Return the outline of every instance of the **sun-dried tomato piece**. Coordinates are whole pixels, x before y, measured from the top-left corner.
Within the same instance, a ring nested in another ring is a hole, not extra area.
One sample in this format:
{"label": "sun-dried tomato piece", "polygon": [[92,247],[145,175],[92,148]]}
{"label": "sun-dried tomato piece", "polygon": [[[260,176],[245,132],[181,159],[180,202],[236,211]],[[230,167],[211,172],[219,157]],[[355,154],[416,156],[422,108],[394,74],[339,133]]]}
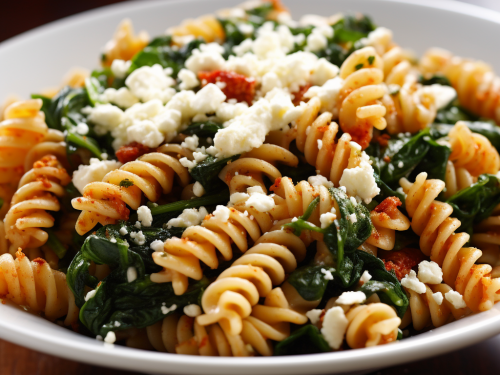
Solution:
{"label": "sun-dried tomato piece", "polygon": [[390,218],[394,218],[394,217],[398,212],[396,211],[398,211],[397,207],[401,206],[402,204],[399,198],[393,196],[385,199],[378,205],[375,207],[374,211],[377,213],[383,213],[389,216]]}
{"label": "sun-dried tomato piece", "polygon": [[250,78],[234,72],[226,71],[218,71],[208,72],[199,72],[198,75],[203,87],[204,86],[210,83],[216,84],[219,83],[219,86],[228,99],[235,99],[239,102],[245,101],[250,106],[255,95],[255,86],[256,82],[254,78]]}
{"label": "sun-dried tomato piece", "polygon": [[294,96],[293,100],[293,104],[296,106],[300,105],[300,103],[303,99],[303,97],[307,91],[308,91],[311,86],[311,84],[308,84],[301,86],[298,91],[292,93]]}
{"label": "sun-dried tomato piece", "polygon": [[126,163],[135,160],[139,157],[145,154],[152,152],[153,149],[137,142],[132,142],[132,143],[120,147],[118,151],[115,153],[118,160],[122,163]]}
{"label": "sun-dried tomato piece", "polygon": [[386,270],[389,271],[394,270],[398,279],[400,280],[406,276],[410,272],[412,268],[419,264],[425,257],[423,253],[418,249],[410,248],[406,248],[399,251],[388,251],[384,253],[381,257],[384,262]]}

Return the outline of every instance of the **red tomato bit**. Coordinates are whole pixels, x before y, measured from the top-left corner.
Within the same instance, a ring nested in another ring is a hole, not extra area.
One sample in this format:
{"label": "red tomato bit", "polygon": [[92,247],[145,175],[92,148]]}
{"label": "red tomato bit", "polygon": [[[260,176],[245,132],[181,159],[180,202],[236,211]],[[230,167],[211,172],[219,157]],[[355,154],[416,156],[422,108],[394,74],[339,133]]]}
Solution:
{"label": "red tomato bit", "polygon": [[394,270],[399,281],[406,276],[410,272],[412,268],[419,264],[425,257],[423,253],[418,249],[408,248],[398,251],[390,251],[384,252],[382,259],[384,262],[386,270],[389,271]]}
{"label": "red tomato bit", "polygon": [[115,153],[118,160],[122,163],[126,163],[135,160],[139,157],[145,154],[152,152],[152,149],[137,142],[132,142],[132,143],[120,147],[118,151]]}
{"label": "red tomato bit", "polygon": [[255,79],[247,77],[243,75],[228,71],[214,71],[212,72],[199,72],[198,75],[203,87],[204,86],[210,83],[214,84],[219,83],[219,86],[228,99],[235,99],[239,102],[245,101],[250,106],[255,95]]}

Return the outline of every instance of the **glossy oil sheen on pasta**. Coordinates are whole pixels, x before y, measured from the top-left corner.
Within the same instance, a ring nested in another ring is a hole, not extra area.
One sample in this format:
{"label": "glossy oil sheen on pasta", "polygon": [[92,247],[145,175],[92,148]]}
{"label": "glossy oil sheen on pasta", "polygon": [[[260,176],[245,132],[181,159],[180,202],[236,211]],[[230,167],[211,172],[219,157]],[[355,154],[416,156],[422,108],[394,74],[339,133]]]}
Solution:
{"label": "glossy oil sheen on pasta", "polygon": [[0,113],[0,296],[62,325],[93,338],[137,348],[192,355],[229,356],[259,356],[317,353],[384,345],[493,307],[500,295],[500,80],[487,64],[433,48],[419,58],[394,42],[391,30],[376,26],[368,16],[335,14],[330,17],[307,15],[295,22],[281,2],[261,0],[186,21],[153,39],[145,32],[135,33],[130,20],[123,20],[101,54],[101,67],[91,72],[76,68],[66,75],[62,86],[25,99],[8,97]]}

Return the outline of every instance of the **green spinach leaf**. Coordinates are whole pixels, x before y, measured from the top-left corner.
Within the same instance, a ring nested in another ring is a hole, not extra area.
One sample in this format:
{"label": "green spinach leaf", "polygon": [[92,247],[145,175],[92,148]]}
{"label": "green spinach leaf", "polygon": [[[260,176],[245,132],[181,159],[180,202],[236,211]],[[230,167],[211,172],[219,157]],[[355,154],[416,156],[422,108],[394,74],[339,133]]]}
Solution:
{"label": "green spinach leaf", "polygon": [[278,356],[283,355],[287,355],[308,354],[324,352],[330,352],[331,350],[328,344],[317,327],[311,324],[309,324],[300,328],[294,332],[287,338],[276,345],[274,355]]}

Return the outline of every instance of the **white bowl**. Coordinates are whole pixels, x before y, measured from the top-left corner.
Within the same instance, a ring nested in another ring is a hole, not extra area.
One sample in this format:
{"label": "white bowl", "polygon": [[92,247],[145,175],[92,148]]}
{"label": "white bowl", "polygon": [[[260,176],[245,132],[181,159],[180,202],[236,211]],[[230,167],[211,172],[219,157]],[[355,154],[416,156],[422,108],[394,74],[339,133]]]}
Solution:
{"label": "white bowl", "polygon": [[[0,338],[43,352],[83,362],[143,372],[189,374],[310,374],[352,372],[385,367],[437,355],[470,345],[500,333],[500,304],[487,312],[475,315],[423,334],[386,346],[324,354],[262,358],[220,358],[186,356],[144,351],[106,344],[77,334],[7,304],[0,304]],[[146,30],[152,35],[161,34],[167,27],[177,24],[183,19],[212,12],[217,9],[236,5],[239,1],[222,0],[204,1],[183,1],[172,2],[140,2],[119,4],[68,18],[20,35],[0,45],[0,99],[13,92],[27,97],[31,93],[58,84],[63,74],[74,65],[92,68],[97,66],[100,49],[111,36],[119,21],[125,17],[132,18],[136,30]],[[371,16],[376,23],[392,29],[398,43],[419,53],[432,46],[447,48],[459,55],[483,60],[500,69],[500,57],[494,37],[500,33],[500,14],[466,4],[449,1],[343,0],[285,0],[296,18],[305,13],[328,15],[338,12],[362,12]]]}

